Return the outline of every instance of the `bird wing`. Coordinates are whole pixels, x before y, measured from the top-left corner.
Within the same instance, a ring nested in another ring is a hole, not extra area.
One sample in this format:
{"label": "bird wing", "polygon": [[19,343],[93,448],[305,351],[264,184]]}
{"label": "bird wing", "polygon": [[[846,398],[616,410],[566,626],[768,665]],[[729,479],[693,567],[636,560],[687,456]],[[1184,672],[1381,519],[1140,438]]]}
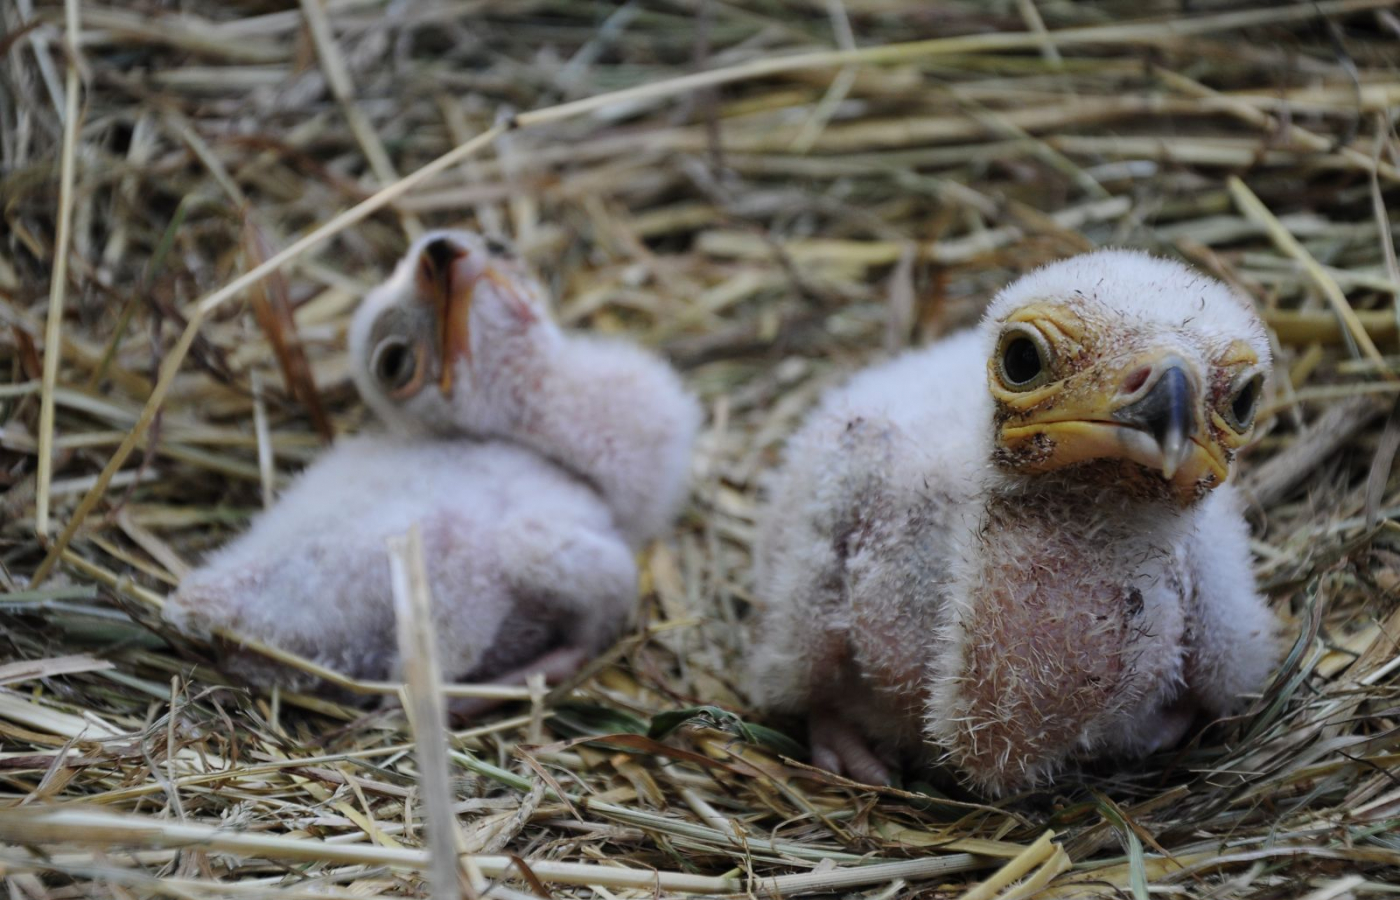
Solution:
{"label": "bird wing", "polygon": [[1187,599],[1188,622],[1186,676],[1189,690],[1207,711],[1217,715],[1235,713],[1247,703],[1249,695],[1263,685],[1280,657],[1280,624],[1258,591],[1253,578],[1248,533],[1241,496],[1229,482],[1206,497],[1195,514],[1195,527],[1186,544],[1185,563],[1191,579]]}
{"label": "bird wing", "polygon": [[925,649],[934,636],[930,621],[937,610],[952,507],[975,480],[971,459],[986,439],[977,425],[978,406],[986,396],[980,346],[975,334],[964,334],[866,371],[825,397],[788,444],[785,463],[772,484],[756,547],[756,588],[764,608],[757,633],[750,682],[757,703],[778,710],[803,712],[817,695],[852,698],[853,682],[887,683],[890,690],[923,674]]}

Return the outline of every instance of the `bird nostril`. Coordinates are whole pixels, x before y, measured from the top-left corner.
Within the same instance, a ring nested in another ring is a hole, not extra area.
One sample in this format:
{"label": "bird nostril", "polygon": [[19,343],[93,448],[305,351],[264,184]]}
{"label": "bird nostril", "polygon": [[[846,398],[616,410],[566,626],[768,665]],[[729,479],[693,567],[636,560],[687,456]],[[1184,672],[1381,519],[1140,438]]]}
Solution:
{"label": "bird nostril", "polygon": [[1143,366],[1128,375],[1124,381],[1122,387],[1122,394],[1132,394],[1141,389],[1151,375],[1152,369],[1150,366]]}

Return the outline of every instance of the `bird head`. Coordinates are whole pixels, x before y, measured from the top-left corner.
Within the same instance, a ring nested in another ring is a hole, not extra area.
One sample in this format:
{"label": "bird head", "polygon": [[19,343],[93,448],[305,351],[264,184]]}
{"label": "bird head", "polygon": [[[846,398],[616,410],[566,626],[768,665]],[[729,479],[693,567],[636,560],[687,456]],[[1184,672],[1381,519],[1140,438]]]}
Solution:
{"label": "bird head", "polygon": [[1004,473],[1031,476],[1057,471],[1070,478],[1103,479],[1109,474],[1155,496],[1165,490],[1180,506],[1191,504],[1226,480],[1234,454],[1250,438],[1271,359],[1263,325],[1247,300],[1223,284],[1180,264],[1136,252],[1105,250],[1051,264],[1013,283],[993,300],[983,324],[988,350],[988,384],[993,402],[993,459]]}
{"label": "bird head", "polygon": [[475,233],[459,230],[430,232],[415,242],[388,280],[367,294],[352,322],[349,337],[353,374],[363,397],[387,423],[412,431],[488,434],[500,430],[502,421],[507,420],[522,377],[552,329],[546,315],[542,289],[501,245]]}

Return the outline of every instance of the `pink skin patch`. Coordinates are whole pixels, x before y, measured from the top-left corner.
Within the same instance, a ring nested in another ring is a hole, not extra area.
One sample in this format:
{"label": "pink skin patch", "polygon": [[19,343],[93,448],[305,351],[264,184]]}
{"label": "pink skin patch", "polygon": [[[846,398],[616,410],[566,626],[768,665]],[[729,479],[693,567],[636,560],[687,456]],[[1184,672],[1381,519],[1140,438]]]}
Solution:
{"label": "pink skin patch", "polygon": [[[1071,751],[1093,718],[1112,704],[1126,667],[1127,627],[1122,611],[1128,604],[1126,593],[1116,586],[1056,578],[1053,570],[1011,574],[1004,570],[987,573],[986,589],[962,626],[970,638],[960,682],[964,709],[954,753],[963,767],[973,770],[989,767],[1012,773],[1033,769],[1042,759],[1062,757]],[[1031,574],[1023,581],[1007,575]]]}
{"label": "pink skin patch", "polygon": [[[1150,581],[1137,588],[1125,575],[1153,554],[1150,540],[1136,556],[1104,553],[1115,537],[1091,530],[1083,534],[1076,523],[1084,520],[1073,507],[1042,507],[1025,497],[989,508],[987,532],[999,537],[984,544],[980,568],[959,628],[965,639],[959,671],[950,673],[954,687],[947,745],[954,763],[985,784],[996,785],[1036,779],[1121,724],[1123,716],[1147,701],[1175,668],[1181,638],[1179,622],[1160,619],[1146,607]],[[1179,738],[1186,725],[1164,715],[1162,743]]]}

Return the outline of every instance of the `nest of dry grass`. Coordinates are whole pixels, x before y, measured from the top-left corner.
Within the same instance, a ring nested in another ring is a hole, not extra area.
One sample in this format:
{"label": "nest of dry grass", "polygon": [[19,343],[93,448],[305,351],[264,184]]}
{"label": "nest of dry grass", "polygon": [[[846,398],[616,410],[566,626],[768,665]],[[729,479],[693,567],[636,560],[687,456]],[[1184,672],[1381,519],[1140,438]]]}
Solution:
{"label": "nest of dry grass", "polygon": [[[1366,896],[1392,893],[1400,866],[1400,610],[1396,296],[1400,289],[1389,210],[1400,200],[1400,16],[1393,2],[1238,3],[852,0],[721,3],[467,0],[395,4],[364,0],[116,5],[5,2],[0,12],[0,616],[0,864],[12,897],[357,897],[469,893],[503,897],[854,893],[864,896]],[[757,480],[816,393],[863,363],[970,323],[996,287],[1039,263],[1105,243],[1140,246],[1189,259],[1253,295],[1276,336],[1280,373],[1241,478],[1253,498],[1257,576],[1299,637],[1277,678],[1250,714],[1137,766],[1089,768],[1044,791],[995,803],[918,783],[875,793],[802,770],[792,744],[747,715],[736,663],[742,657]],[[446,737],[427,710],[368,712],[314,697],[254,693],[221,680],[204,648],[176,640],[158,622],[160,599],[203,552],[229,538],[331,437],[365,422],[346,377],[342,330],[360,293],[385,273],[417,229],[457,223],[509,235],[557,292],[562,322],[627,335],[669,352],[711,410],[688,514],[645,559],[641,625],[586,679]]]}

